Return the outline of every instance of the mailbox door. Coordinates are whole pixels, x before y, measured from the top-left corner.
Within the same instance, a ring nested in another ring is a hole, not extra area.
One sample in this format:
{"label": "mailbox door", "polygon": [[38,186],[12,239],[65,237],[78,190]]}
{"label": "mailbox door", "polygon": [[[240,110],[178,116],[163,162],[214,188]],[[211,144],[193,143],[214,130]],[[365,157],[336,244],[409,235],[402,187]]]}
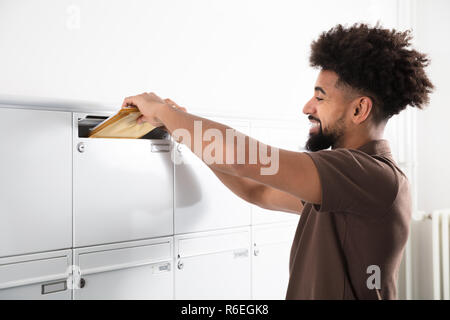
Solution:
{"label": "mailbox door", "polygon": [[173,282],[172,249],[173,239],[169,237],[149,240],[137,241],[112,245],[95,246],[74,250],[74,260],[79,272],[75,280],[74,295],[74,300],[109,299],[173,299]]}
{"label": "mailbox door", "polygon": [[72,129],[71,113],[66,112],[31,110],[7,108],[0,108],[0,144],[2,148],[0,160],[0,257],[64,249],[72,246],[72,195],[71,191],[72,181],[71,171],[72,165],[71,149]]}
{"label": "mailbox door", "polygon": [[[171,141],[165,140],[79,138],[75,132],[73,150],[73,184],[74,247],[87,246],[165,236],[173,234],[173,163],[170,156]],[[75,114],[75,123],[77,118]]]}
{"label": "mailbox door", "polygon": [[[175,234],[179,234],[243,226],[250,225],[251,213],[251,205],[231,192],[215,175],[210,168],[184,145],[178,145],[174,154],[176,158],[175,165],[175,212],[174,216],[175,222]],[[248,123],[244,121],[213,119],[229,125],[239,131],[247,133],[249,129]]]}
{"label": "mailbox door", "polygon": [[251,299],[251,282],[250,232],[249,228],[239,228],[234,230],[224,230],[212,232],[204,232],[180,236],[175,236],[176,267],[175,272],[175,299]]}
{"label": "mailbox door", "polygon": [[72,297],[72,292],[70,288],[70,281],[72,254],[72,250],[62,250],[47,253],[26,255],[4,258],[0,258],[0,300],[8,300],[12,299],[25,300],[70,300]]}

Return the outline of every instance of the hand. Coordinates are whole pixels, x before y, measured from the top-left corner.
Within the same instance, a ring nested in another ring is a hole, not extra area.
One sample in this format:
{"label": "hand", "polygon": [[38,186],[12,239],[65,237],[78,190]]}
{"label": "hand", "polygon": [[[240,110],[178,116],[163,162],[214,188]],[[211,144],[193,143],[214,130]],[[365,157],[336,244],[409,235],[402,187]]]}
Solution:
{"label": "hand", "polygon": [[138,124],[145,122],[147,122],[156,127],[164,126],[163,125],[157,116],[160,109],[167,106],[166,102],[153,93],[142,93],[142,94],[125,98],[122,107],[131,106],[137,107],[142,114],[137,120]]}
{"label": "hand", "polygon": [[151,124],[156,127],[165,126],[157,117],[157,111],[161,108],[165,106],[170,106],[182,111],[186,113],[186,108],[180,106],[174,102],[170,99],[165,99],[163,100],[153,93],[144,93],[142,94],[125,98],[122,107],[131,106],[137,107],[142,114],[137,120],[137,123],[149,122]]}

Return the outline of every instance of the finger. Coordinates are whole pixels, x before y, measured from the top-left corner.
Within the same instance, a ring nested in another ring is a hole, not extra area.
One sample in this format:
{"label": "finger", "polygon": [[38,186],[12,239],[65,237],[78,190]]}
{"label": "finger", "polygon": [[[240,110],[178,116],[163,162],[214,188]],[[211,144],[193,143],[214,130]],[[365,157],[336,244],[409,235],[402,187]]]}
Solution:
{"label": "finger", "polygon": [[144,116],[142,115],[140,116],[139,116],[137,120],[136,119],[137,124],[141,124],[145,122],[146,122]]}
{"label": "finger", "polygon": [[156,121],[151,123],[154,127],[164,127],[164,124],[163,123],[159,121]]}
{"label": "finger", "polygon": [[136,96],[129,96],[131,97],[126,97],[123,102],[121,108],[126,107],[131,105],[132,106],[136,106],[136,105],[134,101]]}

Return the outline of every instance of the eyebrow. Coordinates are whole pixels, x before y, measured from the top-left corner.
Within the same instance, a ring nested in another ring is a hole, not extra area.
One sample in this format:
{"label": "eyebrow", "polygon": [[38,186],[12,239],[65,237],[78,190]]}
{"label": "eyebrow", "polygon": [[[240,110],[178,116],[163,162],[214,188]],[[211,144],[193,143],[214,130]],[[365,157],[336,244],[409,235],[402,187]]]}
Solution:
{"label": "eyebrow", "polygon": [[316,86],[314,89],[315,91],[319,91],[323,93],[325,96],[326,94],[326,93],[322,87],[320,87]]}

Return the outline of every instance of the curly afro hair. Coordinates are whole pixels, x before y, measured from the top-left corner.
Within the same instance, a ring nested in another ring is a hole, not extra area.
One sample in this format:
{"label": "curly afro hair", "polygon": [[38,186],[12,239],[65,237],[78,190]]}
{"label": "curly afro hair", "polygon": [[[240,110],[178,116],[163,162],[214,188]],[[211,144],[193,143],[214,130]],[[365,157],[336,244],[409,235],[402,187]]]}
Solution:
{"label": "curly afro hair", "polygon": [[350,27],[345,27],[339,24],[328,31],[321,34],[319,38],[311,44],[310,66],[333,71],[339,76],[337,85],[342,84],[346,85],[360,93],[369,96],[373,101],[375,107],[373,117],[376,122],[386,120],[403,110],[408,105],[422,109],[429,101],[429,95],[434,87],[423,69],[430,63],[426,55],[410,48],[410,41],[412,37],[409,31],[399,32],[395,30],[384,29],[378,24],[374,27],[370,27],[366,24],[355,24]]}

